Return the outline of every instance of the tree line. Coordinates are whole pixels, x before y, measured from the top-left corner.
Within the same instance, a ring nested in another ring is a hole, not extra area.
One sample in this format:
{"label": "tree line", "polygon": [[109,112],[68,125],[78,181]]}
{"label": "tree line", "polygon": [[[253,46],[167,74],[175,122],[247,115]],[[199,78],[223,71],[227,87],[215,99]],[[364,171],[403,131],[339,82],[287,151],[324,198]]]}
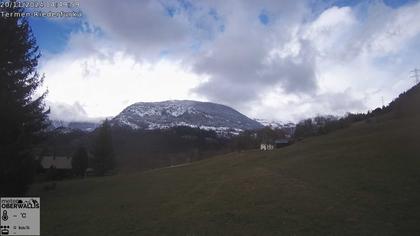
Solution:
{"label": "tree line", "polygon": [[409,115],[418,112],[417,106],[418,108],[420,105],[420,84],[417,84],[410,89],[402,93],[395,99],[386,106],[379,107],[371,111],[364,113],[347,113],[344,117],[340,117],[329,115],[323,116],[319,116],[302,120],[296,125],[295,134],[295,138],[299,139],[307,137],[326,134],[336,130],[348,127],[353,123],[362,121],[371,122],[375,122],[380,116],[388,114],[393,118],[399,118],[405,115]]}

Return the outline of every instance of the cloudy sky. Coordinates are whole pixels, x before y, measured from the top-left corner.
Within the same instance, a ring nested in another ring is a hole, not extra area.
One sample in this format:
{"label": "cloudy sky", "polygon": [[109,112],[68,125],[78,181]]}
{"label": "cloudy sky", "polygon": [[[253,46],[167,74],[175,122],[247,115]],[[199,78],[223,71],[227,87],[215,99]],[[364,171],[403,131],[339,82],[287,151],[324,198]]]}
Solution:
{"label": "cloudy sky", "polygon": [[116,115],[127,106],[135,102],[186,99],[215,102],[231,106],[249,117],[286,121],[295,121],[319,114],[330,114],[341,115],[347,112],[367,111],[390,101],[403,91],[414,85],[414,80],[409,78],[409,71],[420,66],[420,1],[351,1],[241,0],[173,0],[127,0],[123,1],[91,0],[80,2],[80,7],[66,10],[82,11],[83,18],[31,18],[30,22],[42,53],[39,70],[46,75],[44,85],[49,91],[47,101],[53,118],[67,120],[85,120]]}

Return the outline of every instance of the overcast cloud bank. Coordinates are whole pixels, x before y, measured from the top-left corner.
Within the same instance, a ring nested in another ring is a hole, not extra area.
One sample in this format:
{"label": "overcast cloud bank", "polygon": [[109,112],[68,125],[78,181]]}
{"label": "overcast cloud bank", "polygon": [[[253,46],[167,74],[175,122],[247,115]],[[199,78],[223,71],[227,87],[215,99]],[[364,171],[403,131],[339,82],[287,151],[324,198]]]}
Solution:
{"label": "overcast cloud bank", "polygon": [[318,114],[332,114],[341,115],[348,111],[353,112],[366,111],[382,105],[382,96],[387,103],[401,92],[414,84],[408,77],[409,70],[418,67],[420,35],[420,1],[393,8],[380,1],[365,2],[352,6],[339,6],[332,4],[294,1],[126,1],[116,4],[110,1],[91,0],[80,5],[86,16],[84,29],[71,34],[66,51],[43,58],[42,71],[46,73],[46,86],[51,90],[48,98],[53,109],[57,109],[54,104],[78,104],[79,116],[113,116],[129,104],[141,101],[156,101],[172,99],[196,99],[229,105],[251,117],[295,121]]}

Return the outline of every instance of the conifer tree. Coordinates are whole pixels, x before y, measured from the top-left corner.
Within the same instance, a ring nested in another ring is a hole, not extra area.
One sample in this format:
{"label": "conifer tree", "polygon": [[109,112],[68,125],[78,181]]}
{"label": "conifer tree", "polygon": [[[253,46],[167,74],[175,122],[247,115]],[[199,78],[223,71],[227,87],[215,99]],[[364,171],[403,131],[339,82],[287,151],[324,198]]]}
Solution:
{"label": "conifer tree", "polygon": [[79,147],[72,159],[72,169],[75,175],[80,176],[83,178],[85,175],[86,170],[88,167],[88,154],[85,147]]}
{"label": "conifer tree", "polygon": [[94,164],[95,170],[99,175],[103,175],[107,172],[115,168],[115,163],[114,152],[112,143],[111,128],[109,121],[105,120],[101,126],[99,127],[97,135],[94,144]]}
{"label": "conifer tree", "polygon": [[[36,42],[29,25],[28,20],[24,17],[19,17],[14,14],[13,17],[0,17],[0,114],[0,195],[18,195],[24,193],[33,178],[34,172],[34,155],[33,151],[36,144],[41,140],[43,132],[47,125],[47,111],[43,102],[44,98],[46,94],[36,97],[36,91],[43,81],[43,77],[37,73],[38,60],[40,56]],[[22,13],[24,9],[18,8],[6,8],[1,11],[13,13]]]}

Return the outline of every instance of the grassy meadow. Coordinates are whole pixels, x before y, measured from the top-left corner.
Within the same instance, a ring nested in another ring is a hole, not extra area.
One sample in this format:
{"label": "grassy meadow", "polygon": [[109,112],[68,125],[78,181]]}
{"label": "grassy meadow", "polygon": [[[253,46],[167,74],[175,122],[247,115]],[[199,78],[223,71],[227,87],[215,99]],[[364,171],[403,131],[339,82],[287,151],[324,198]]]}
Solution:
{"label": "grassy meadow", "polygon": [[43,191],[43,184],[33,186],[29,195],[39,195],[41,199],[41,235],[263,235],[420,235],[420,116],[416,115],[409,118],[382,117],[370,122],[355,123],[351,127],[322,136],[309,138],[288,147],[269,152],[262,152],[258,150],[231,153],[183,166],[98,178],[94,177],[81,180],[59,181],[55,191]]}

